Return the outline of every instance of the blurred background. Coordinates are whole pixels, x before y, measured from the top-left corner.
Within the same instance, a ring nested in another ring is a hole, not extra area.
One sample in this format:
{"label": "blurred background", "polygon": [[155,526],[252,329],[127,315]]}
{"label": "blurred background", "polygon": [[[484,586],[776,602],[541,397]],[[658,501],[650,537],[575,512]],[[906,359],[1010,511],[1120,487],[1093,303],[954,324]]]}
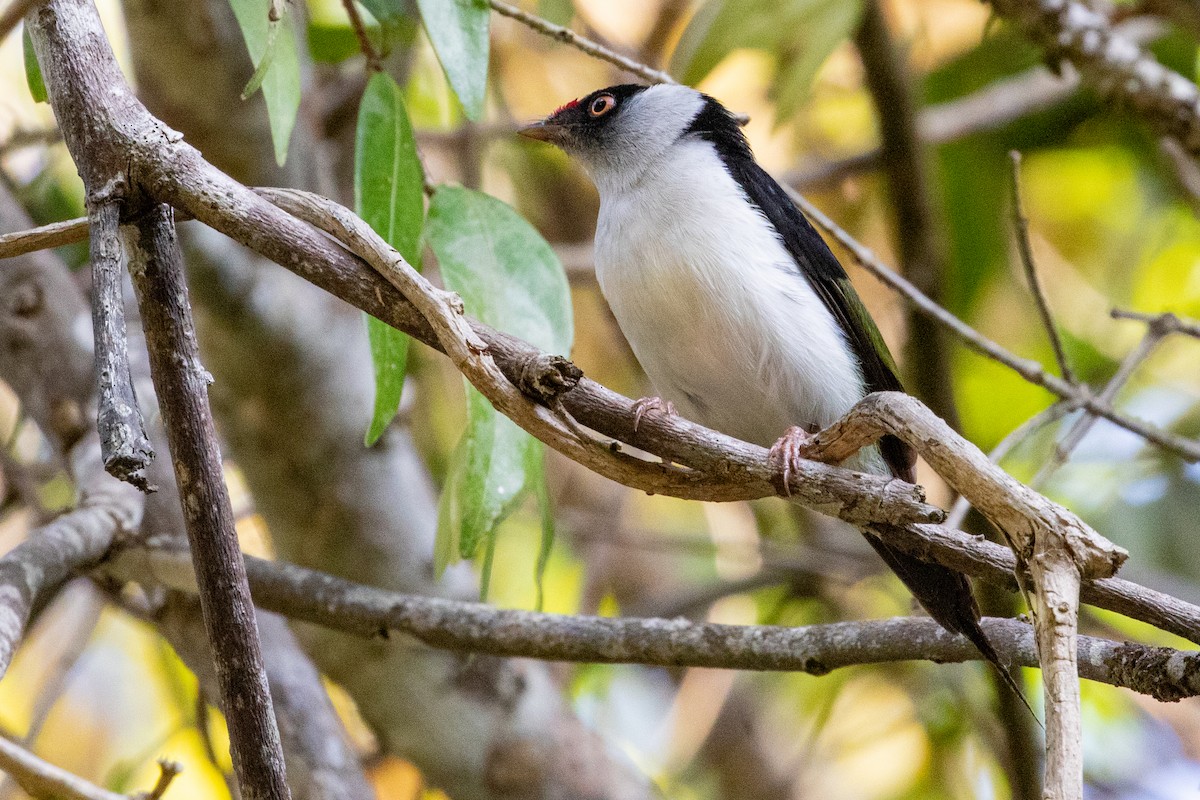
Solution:
{"label": "blurred background", "polygon": [[[1015,353],[1058,369],[1013,246],[1011,149],[1024,154],[1020,177],[1035,261],[1074,373],[1099,390],[1144,336],[1145,323],[1110,318],[1113,307],[1200,318],[1200,170],[1174,147],[1083,87],[1068,66],[1055,75],[1030,43],[976,0],[885,0],[879,4],[812,0],[540,0],[522,6],[695,85],[751,119],[745,129],[760,162],[961,318]],[[610,666],[482,665],[491,674],[516,674],[553,709],[524,727],[444,676],[448,657],[397,645],[388,650],[301,630],[379,798],[504,796],[465,731],[519,730],[535,742],[560,737],[566,724],[670,798],[1037,798],[1039,733],[983,666],[916,663],[844,669],[822,677]],[[438,353],[414,346],[402,413],[379,446],[362,448],[373,388],[361,318],[189,222],[189,268],[244,547],[393,588],[477,597],[471,564],[434,581],[428,573],[437,493],[465,419],[461,377]],[[912,600],[851,529],[774,501],[717,506],[642,495],[608,482],[553,454],[548,468],[559,535],[546,576],[546,610],[792,625],[910,614]],[[186,765],[170,797],[224,797],[230,768],[221,720],[165,636],[155,599],[80,579],[40,616],[0,688],[0,733],[27,741],[43,757],[120,792],[150,786],[164,754]],[[385,53],[385,67],[402,85],[429,179],[477,187],[514,205],[554,246],[570,279],[576,324],[574,360],[589,376],[633,398],[652,393],[600,296],[590,262],[597,198],[585,176],[556,150],[517,139],[515,126],[628,74],[493,14],[487,114],[467,123],[417,25]],[[151,109],[239,181],[306,186],[349,203],[355,109],[365,83],[364,62],[342,5],[334,0],[295,2],[303,27],[304,95],[287,165],[275,165],[261,97],[237,99],[252,69],[225,0],[181,4],[99,0],[108,33],[127,74]],[[1102,420],[1040,487],[1132,554],[1123,575],[1193,602],[1200,601],[1200,469]],[[1007,440],[1003,466],[1024,481],[1043,471],[1075,415],[1025,424],[1052,404],[1052,395],[937,332],[835,246],[902,366],[907,386],[987,452]],[[1200,700],[1165,705],[1121,689],[1083,683],[1087,775],[1092,798],[1200,798]],[[34,104],[26,88],[20,35],[0,43],[0,178],[38,224],[82,215],[82,188],[46,104]],[[53,448],[7,390],[0,398],[0,434],[4,440],[0,552],[75,497]],[[1115,397],[1119,409],[1186,436],[1200,435],[1200,342],[1182,336],[1163,339]],[[1096,6],[1173,70],[1195,77],[1200,17],[1192,4],[1138,0]],[[532,498],[501,525],[489,602],[532,609],[540,523]],[[1084,631],[1191,649],[1192,644],[1110,613],[1086,609]],[[916,157],[888,140],[887,122],[903,118],[909,99],[922,142]],[[1012,598],[981,592],[991,614],[1019,614]],[[954,499],[934,473],[920,473],[937,504]],[[57,252],[73,270],[85,264],[86,244]],[[1027,695],[1041,697],[1037,671],[1024,671]],[[25,796],[0,781],[0,800]],[[900,71],[879,63],[890,47]]]}

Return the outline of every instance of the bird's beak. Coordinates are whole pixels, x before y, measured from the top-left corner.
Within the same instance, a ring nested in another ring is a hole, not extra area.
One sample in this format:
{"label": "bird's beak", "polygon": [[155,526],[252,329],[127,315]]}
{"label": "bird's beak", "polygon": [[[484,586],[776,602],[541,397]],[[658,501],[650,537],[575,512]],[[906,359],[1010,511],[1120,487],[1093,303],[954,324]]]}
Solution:
{"label": "bird's beak", "polygon": [[556,143],[560,138],[565,126],[546,119],[526,125],[518,129],[518,134],[533,140]]}

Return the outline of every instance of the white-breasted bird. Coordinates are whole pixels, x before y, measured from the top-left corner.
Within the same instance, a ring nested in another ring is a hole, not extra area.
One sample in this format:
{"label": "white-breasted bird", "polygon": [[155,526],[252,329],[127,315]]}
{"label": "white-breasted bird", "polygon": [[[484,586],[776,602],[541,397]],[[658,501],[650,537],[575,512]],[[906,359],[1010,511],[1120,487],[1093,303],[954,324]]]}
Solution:
{"label": "white-breasted bird", "polygon": [[[758,165],[735,117],[715,99],[682,85],[630,85],[607,87],[563,106],[541,121],[520,129],[524,136],[556,144],[583,165],[600,192],[600,209],[595,242],[595,264],[600,287],[633,351],[662,399],[690,419],[746,441],[770,447],[785,472],[805,435],[832,424],[871,391],[902,390],[890,352],[839,262],[782,188]],[[979,624],[979,610],[964,575],[918,559],[869,534],[870,543],[936,621],[948,630],[965,635],[1017,690]],[[914,481],[915,453],[899,440],[890,437],[846,463],[852,468]]]}

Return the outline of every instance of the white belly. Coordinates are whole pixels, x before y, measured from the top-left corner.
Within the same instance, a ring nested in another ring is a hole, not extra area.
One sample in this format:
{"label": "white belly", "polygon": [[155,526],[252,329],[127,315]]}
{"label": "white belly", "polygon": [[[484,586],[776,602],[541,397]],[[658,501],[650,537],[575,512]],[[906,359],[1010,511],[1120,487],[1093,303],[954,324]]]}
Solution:
{"label": "white belly", "polygon": [[633,350],[661,396],[674,402],[682,415],[735,437],[769,446],[791,425],[819,429],[839,418],[865,394],[861,369],[835,320],[804,279],[764,218],[745,203],[736,201],[741,191],[707,146],[680,147],[679,163],[668,163],[633,188],[603,197],[595,247],[599,284]]}

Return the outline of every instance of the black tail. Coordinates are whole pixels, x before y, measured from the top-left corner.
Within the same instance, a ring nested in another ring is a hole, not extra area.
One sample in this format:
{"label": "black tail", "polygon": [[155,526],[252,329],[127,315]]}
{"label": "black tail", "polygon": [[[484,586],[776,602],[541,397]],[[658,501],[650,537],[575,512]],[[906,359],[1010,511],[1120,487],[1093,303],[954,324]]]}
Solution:
{"label": "black tail", "polygon": [[979,610],[967,579],[962,574],[942,566],[920,560],[886,543],[876,536],[865,534],[868,540],[880,556],[905,584],[925,610],[946,630],[965,636],[995,668],[1004,682],[1022,702],[1036,721],[1041,724],[1015,680],[1003,663],[981,627]]}

